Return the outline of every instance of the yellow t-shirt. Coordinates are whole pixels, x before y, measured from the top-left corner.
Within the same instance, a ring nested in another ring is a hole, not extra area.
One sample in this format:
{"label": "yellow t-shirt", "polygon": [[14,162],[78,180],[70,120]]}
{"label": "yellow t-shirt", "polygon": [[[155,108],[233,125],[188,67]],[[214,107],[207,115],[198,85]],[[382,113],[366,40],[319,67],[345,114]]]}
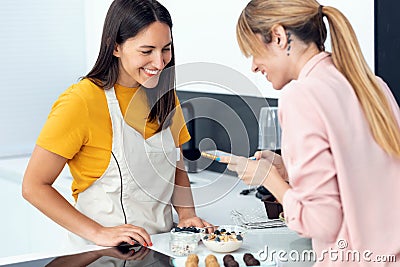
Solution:
{"label": "yellow t-shirt", "polygon": [[[108,166],[111,157],[112,139],[112,125],[104,90],[85,78],[62,93],[54,104],[46,122],[37,140],[37,145],[45,149],[68,159],[68,164],[73,177],[72,190],[74,198],[77,199],[78,194],[86,189],[104,173]],[[137,88],[129,88],[116,84],[114,87],[121,111],[124,116],[129,105],[129,111],[126,117],[126,121],[146,138],[153,136],[159,124],[145,122],[149,111],[145,92]],[[176,110],[170,128],[177,147],[191,139],[185,124],[184,117],[177,98]]]}

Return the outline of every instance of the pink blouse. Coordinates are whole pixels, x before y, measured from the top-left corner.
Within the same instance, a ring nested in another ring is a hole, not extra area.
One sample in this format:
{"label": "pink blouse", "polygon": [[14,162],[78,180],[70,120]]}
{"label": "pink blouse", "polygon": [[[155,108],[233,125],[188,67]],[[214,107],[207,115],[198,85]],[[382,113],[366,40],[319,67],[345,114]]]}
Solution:
{"label": "pink blouse", "polygon": [[[374,140],[356,95],[348,81],[334,66],[330,54],[322,52],[311,59],[303,68],[298,78],[284,87],[279,103],[279,119],[282,130],[282,154],[288,173],[292,188],[285,193],[283,200],[285,216],[289,227],[301,235],[312,239],[313,249],[317,258],[315,266],[400,266],[400,160],[390,156],[381,149]],[[400,114],[399,107],[386,84],[380,78],[379,80],[400,125]],[[381,262],[393,260],[394,255],[398,263]]]}

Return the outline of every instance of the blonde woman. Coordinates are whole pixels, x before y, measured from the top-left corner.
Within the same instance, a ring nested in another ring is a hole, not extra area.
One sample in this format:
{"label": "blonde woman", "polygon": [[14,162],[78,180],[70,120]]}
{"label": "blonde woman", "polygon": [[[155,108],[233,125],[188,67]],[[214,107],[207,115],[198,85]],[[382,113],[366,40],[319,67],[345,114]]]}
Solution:
{"label": "blonde woman", "polygon": [[[365,61],[355,34],[349,22],[343,14],[334,7],[320,5],[316,0],[252,0],[243,10],[237,24],[237,39],[244,56],[252,57],[252,70],[266,76],[276,90],[282,90],[279,106],[279,119],[282,130],[282,157],[267,151],[256,153],[257,161],[247,159],[242,157],[222,158],[221,161],[229,162],[228,168],[236,172],[248,184],[263,184],[283,205],[287,226],[305,237],[310,237],[317,256],[315,266],[391,266],[390,262],[376,263],[381,259],[380,255],[393,255],[400,259],[400,193],[400,116],[399,107],[385,82],[374,74]],[[324,44],[327,36],[327,31],[323,18],[327,19],[331,36],[332,53],[325,52]],[[391,261],[395,258],[386,257]]]}

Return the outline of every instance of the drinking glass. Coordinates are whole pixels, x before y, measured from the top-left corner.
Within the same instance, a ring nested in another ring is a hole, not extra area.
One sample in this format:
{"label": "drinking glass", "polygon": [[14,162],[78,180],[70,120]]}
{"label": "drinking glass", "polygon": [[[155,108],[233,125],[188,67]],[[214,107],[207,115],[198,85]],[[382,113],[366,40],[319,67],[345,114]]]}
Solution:
{"label": "drinking glass", "polygon": [[258,149],[263,150],[277,150],[281,148],[281,131],[278,120],[278,107],[264,107],[260,109],[259,122],[259,136]]}

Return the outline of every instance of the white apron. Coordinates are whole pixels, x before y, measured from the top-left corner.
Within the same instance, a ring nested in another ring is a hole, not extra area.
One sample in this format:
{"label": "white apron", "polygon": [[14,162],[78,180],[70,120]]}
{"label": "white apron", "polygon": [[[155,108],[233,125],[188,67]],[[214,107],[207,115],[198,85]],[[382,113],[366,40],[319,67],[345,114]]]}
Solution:
{"label": "white apron", "polygon": [[[108,167],[102,176],[83,192],[79,193],[75,208],[87,216],[104,226],[118,226],[126,223],[142,227],[150,234],[154,234],[168,231],[173,227],[171,200],[174,187],[177,154],[177,150],[170,129],[168,128],[146,139],[137,131],[125,123],[113,88],[105,91],[112,124],[113,135],[112,148],[112,153]],[[74,246],[94,243],[70,233],[70,239]]]}

